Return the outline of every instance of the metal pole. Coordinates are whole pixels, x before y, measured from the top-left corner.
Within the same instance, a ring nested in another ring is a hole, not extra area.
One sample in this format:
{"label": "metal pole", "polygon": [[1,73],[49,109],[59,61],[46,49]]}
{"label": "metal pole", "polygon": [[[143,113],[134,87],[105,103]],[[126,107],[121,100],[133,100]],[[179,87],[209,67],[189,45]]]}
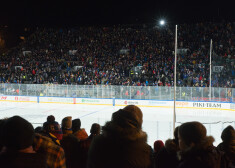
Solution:
{"label": "metal pole", "polygon": [[211,80],[211,76],[212,68],[211,62],[212,48],[212,40],[211,38],[210,47],[210,80],[209,78],[210,82],[209,88],[210,92],[210,96],[209,94],[210,98],[210,102],[211,100],[211,92],[212,94],[211,89],[211,82],[212,84]]}
{"label": "metal pole", "polygon": [[175,62],[174,67],[174,106],[173,121],[173,130],[175,130],[176,115],[176,68],[177,54],[177,26],[176,24],[175,33],[175,60],[174,64]]}

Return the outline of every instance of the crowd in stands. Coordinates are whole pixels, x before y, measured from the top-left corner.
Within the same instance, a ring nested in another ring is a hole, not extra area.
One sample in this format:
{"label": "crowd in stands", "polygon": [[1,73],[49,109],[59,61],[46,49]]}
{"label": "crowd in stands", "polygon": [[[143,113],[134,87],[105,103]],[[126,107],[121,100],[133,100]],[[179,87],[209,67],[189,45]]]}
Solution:
{"label": "crowd in stands", "polygon": [[[0,82],[7,83],[27,83],[42,84],[46,83],[63,84],[71,84],[94,85],[98,84],[111,85],[145,86],[159,85],[160,86],[173,86],[174,58],[174,51],[175,39],[174,28],[169,25],[165,27],[151,27],[147,25],[119,25],[106,27],[102,26],[71,28],[51,29],[53,28],[39,28],[20,45],[10,50],[0,57]],[[235,23],[199,23],[197,24],[183,24],[178,26],[178,46],[179,50],[177,62],[177,86],[201,86],[205,87],[209,85],[209,60],[210,38],[213,42],[212,66],[221,66],[224,68],[219,72],[212,73],[212,86],[217,87],[234,87],[235,83],[235,52],[234,48],[235,40]]]}
{"label": "crowd in stands", "polygon": [[47,117],[47,120],[42,127],[33,128],[32,124],[20,116],[15,116],[5,119],[0,120],[0,167],[5,168],[30,168],[34,167],[42,168],[46,167],[53,168],[147,168],[235,168],[235,131],[233,127],[229,126],[224,129],[221,135],[222,142],[217,147],[213,146],[214,138],[207,135],[207,131],[204,125],[199,122],[187,122],[177,127],[174,132],[174,138],[166,140],[165,145],[161,140],[157,140],[154,144],[154,150],[147,142],[147,134],[142,130],[143,114],[140,108],[134,105],[129,105],[113,113],[110,121],[106,122],[104,126],[94,123],[91,127],[89,137],[85,129],[81,128],[81,123],[80,119],[74,119],[73,121],[71,116],[66,117],[62,120],[61,125],[55,121],[55,117],[51,115]]}

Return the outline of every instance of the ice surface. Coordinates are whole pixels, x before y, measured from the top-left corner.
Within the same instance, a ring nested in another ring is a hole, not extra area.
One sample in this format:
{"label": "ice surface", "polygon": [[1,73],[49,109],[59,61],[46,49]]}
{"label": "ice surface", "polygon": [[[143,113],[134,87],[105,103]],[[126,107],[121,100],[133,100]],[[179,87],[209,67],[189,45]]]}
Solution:
{"label": "ice surface", "polygon": [[[112,113],[123,107],[119,106],[90,105],[68,104],[36,103],[32,103],[24,102],[26,103],[8,102],[0,102],[0,118],[10,117],[16,115],[18,115],[26,119],[33,124],[34,127],[41,126],[45,122],[48,115],[54,115],[57,122],[61,123],[62,119],[67,116],[72,116],[72,119],[81,118],[82,127],[89,133],[92,123],[98,123],[103,126],[107,120],[108,122],[111,118]],[[183,122],[190,121],[199,121],[205,123],[209,123],[220,122],[216,124],[204,124],[207,128],[208,135],[212,135],[216,140],[214,144],[216,145],[221,142],[220,136],[222,131],[227,125],[231,125],[235,127],[235,110],[223,110],[187,109],[180,108],[176,110],[176,126]],[[164,141],[169,138],[172,138],[173,134],[173,127],[172,123],[173,119],[173,108],[141,107],[140,107],[143,112],[143,129],[148,135],[148,141],[149,145],[153,146],[154,141],[159,139]],[[226,121],[230,122],[232,123],[222,123]]]}

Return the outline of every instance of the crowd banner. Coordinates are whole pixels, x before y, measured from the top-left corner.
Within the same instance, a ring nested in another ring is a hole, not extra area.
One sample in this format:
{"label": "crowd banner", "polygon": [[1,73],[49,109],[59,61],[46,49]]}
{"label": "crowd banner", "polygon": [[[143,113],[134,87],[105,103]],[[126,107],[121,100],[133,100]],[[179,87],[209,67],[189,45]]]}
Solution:
{"label": "crowd banner", "polygon": [[224,66],[213,66],[213,72],[219,73],[220,72],[223,70]]}

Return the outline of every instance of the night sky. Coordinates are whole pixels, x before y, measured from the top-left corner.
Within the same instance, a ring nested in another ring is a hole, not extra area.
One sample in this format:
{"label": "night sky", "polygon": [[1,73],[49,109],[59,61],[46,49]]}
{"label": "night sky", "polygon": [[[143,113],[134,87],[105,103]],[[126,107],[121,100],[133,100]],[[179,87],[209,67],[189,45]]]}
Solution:
{"label": "night sky", "polygon": [[[89,25],[140,24],[144,23],[149,24],[157,24],[160,18],[165,18],[168,23],[172,25],[184,23],[190,24],[191,23],[213,21],[211,22],[230,21],[235,21],[235,5],[230,1],[225,0],[221,1],[203,0],[184,0],[161,0],[113,0],[65,0],[61,1],[49,0],[13,0],[15,1],[10,0],[6,1],[1,1],[0,8],[0,35],[5,37],[6,47],[9,48],[16,45],[19,41],[19,35],[27,36],[27,32],[24,32],[24,27],[31,27],[32,29],[36,27],[69,27]],[[7,30],[3,30],[4,25],[8,25]]]}
{"label": "night sky", "polygon": [[47,25],[51,26],[97,24],[109,24],[142,23],[152,23],[161,17],[165,17],[170,23],[174,24],[186,22],[187,23],[203,21],[215,21],[219,19],[232,20],[235,18],[235,10],[232,1],[228,1],[195,0],[193,1],[189,0],[185,1],[181,0],[154,0],[156,1],[143,0],[76,0],[57,1],[51,0],[30,0],[26,1],[22,0],[14,1],[6,1],[4,5],[1,3],[0,18],[0,24],[22,25]]}

